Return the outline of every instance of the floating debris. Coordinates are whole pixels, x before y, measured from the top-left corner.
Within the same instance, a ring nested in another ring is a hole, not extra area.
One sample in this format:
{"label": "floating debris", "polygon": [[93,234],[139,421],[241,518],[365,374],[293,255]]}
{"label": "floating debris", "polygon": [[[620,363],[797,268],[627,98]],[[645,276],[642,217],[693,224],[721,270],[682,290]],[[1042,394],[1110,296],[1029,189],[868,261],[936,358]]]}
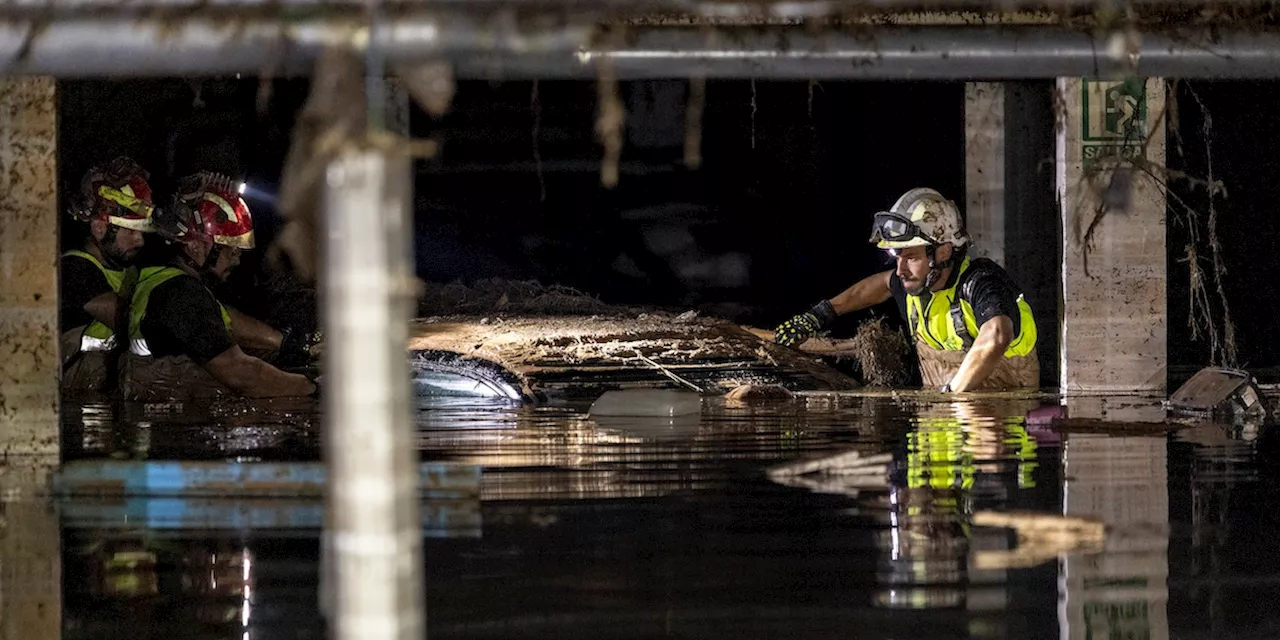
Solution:
{"label": "floating debris", "polygon": [[854,359],[858,363],[864,384],[880,387],[903,387],[910,386],[912,382],[911,372],[914,368],[911,346],[901,332],[895,331],[887,327],[883,319],[878,318],[863,323],[850,341]]}
{"label": "floating debris", "polygon": [[787,463],[770,468],[768,472],[770,478],[791,477],[815,473],[831,475],[869,475],[877,473],[886,474],[888,465],[892,460],[892,454],[881,454],[866,456],[855,450],[831,456]]}
{"label": "floating debris", "polygon": [[1251,374],[1243,370],[1218,367],[1207,367],[1197,372],[1171,396],[1168,402],[1169,409],[1176,413],[1219,417],[1229,419],[1239,418],[1261,420],[1267,416],[1268,411],[1257,382]]}
{"label": "floating debris", "polygon": [[974,568],[981,569],[1025,568],[1038,565],[1068,553],[1097,553],[1103,550],[1107,529],[1105,524],[1100,519],[1029,511],[1012,511],[1004,512],[982,511],[974,514],[972,521],[975,526],[1013,528],[1017,534],[1019,543],[1016,549],[981,551],[974,554]]}
{"label": "floating debris", "polygon": [[786,388],[780,385],[756,385],[748,384],[735,387],[724,396],[727,401],[743,402],[769,400],[789,400],[794,398],[794,394]]}
{"label": "floating debris", "polygon": [[685,391],[665,389],[629,389],[610,391],[605,393],[593,403],[589,412],[593,416],[671,417],[701,413],[701,395]]}
{"label": "floating debris", "polygon": [[827,493],[856,497],[862,489],[883,489],[889,486],[888,466],[892,459],[892,454],[879,454],[865,457],[859,451],[850,451],[833,456],[797,461],[768,468],[767,473],[771,480],[782,485],[807,489],[816,493]]}

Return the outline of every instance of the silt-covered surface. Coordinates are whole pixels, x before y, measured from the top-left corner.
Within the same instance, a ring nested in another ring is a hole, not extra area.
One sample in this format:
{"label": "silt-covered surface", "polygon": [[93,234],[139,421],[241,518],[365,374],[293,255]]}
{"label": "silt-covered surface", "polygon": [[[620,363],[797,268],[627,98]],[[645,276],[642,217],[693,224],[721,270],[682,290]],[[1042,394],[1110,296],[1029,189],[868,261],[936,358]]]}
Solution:
{"label": "silt-covered surface", "polygon": [[711,394],[723,393],[743,384],[780,384],[796,390],[850,390],[858,387],[858,382],[825,365],[820,359],[764,340],[733,323],[719,319],[657,312],[583,316],[452,316],[421,319],[411,325],[410,351],[446,351],[498,364],[520,378],[531,396],[593,397],[611,388],[670,386],[700,389]]}

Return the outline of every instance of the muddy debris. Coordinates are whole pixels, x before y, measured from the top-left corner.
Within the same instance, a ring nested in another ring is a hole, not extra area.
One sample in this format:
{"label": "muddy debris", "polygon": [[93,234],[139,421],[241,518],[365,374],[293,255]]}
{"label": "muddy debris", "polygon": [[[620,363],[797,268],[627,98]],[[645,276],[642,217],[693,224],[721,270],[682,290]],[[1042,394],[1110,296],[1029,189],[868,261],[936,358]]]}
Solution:
{"label": "muddy debris", "polygon": [[726,401],[746,403],[756,401],[784,401],[794,398],[794,394],[786,388],[780,385],[752,385],[748,384],[736,387],[728,392],[725,396]]}
{"label": "muddy debris", "polygon": [[447,351],[492,362],[519,376],[534,393],[588,395],[599,395],[609,388],[689,388],[712,394],[724,393],[743,385],[779,385],[798,390],[840,390],[858,388],[856,381],[800,352],[768,343],[730,321],[703,317],[676,323],[677,314],[651,310],[645,313],[612,313],[565,315],[504,313],[502,323],[481,324],[478,314],[464,315],[456,313],[413,321],[409,349]]}
{"label": "muddy debris", "polygon": [[882,318],[878,318],[863,323],[850,341],[854,359],[860,369],[862,381],[869,386],[886,387],[905,387],[911,384],[911,372],[913,367],[911,346],[902,333],[894,330],[887,326]]}

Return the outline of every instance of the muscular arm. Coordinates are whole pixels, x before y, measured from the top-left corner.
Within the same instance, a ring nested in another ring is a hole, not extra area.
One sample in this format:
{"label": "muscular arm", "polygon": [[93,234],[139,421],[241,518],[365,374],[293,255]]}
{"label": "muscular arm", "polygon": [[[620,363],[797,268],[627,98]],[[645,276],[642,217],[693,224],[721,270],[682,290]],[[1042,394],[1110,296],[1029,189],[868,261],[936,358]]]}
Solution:
{"label": "muscular arm", "polygon": [[226,306],[231,319],[232,338],[237,345],[245,348],[267,350],[279,350],[282,342],[282,334],[271,326],[231,307]]}
{"label": "muscular arm", "polygon": [[893,270],[886,271],[869,276],[856,283],[830,300],[833,307],[839,316],[877,305],[888,300],[892,295],[889,283]]}
{"label": "muscular arm", "polygon": [[[260,359],[247,354],[234,341],[224,325],[219,305],[210,292],[195,278],[181,277],[161,284],[153,291],[142,329],[149,342],[167,335],[167,342],[176,343],[176,347],[167,345],[168,350],[190,357],[192,361],[203,367],[218,381],[239,394],[250,397],[306,396],[317,389],[305,376],[283,372]],[[152,353],[162,351],[158,344],[154,344]]]}
{"label": "muscular arm", "polygon": [[244,353],[239,346],[233,346],[207,362],[204,366],[207,371],[223,384],[242,395],[255,398],[311,395],[317,387],[304,376],[282,371],[260,359]]}
{"label": "muscular arm", "polygon": [[84,310],[96,320],[115,330],[115,322],[119,298],[114,292],[106,292],[93,298],[84,305]]}
{"label": "muscular arm", "polygon": [[1007,315],[999,315],[985,322],[981,327],[973,345],[963,360],[960,367],[950,383],[952,391],[965,391],[974,389],[987,379],[1000,361],[1014,337],[1012,320]]}

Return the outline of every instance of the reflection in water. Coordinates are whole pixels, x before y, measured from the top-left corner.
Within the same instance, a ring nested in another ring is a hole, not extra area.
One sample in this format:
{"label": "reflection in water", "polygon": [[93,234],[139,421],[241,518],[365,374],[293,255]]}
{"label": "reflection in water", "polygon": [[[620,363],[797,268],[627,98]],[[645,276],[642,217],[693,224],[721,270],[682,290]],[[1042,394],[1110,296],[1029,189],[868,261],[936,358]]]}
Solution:
{"label": "reflection in water", "polygon": [[1065,638],[1168,638],[1167,599],[1169,512],[1166,439],[1151,437],[1111,437],[1094,434],[1071,434],[1064,443],[1063,465],[1068,475],[1063,484],[1064,514],[1101,517],[1110,528],[1104,552],[1090,557],[1067,556],[1061,564],[1059,621]]}
{"label": "reflection in water", "polygon": [[[1057,401],[1014,397],[941,403],[913,393],[872,396],[816,393],[781,402],[727,404],[708,399],[700,417],[660,420],[591,418],[584,403],[523,408],[501,399],[425,398],[416,417],[422,458],[484,464],[483,500],[465,532],[447,528],[426,539],[428,637],[647,637],[1074,638],[1257,637],[1280,622],[1269,603],[1280,601],[1280,552],[1265,533],[1277,529],[1273,444],[1213,425],[1150,437],[1057,432],[1042,418]],[[279,519],[270,528],[150,529],[97,523],[76,503],[63,510],[63,638],[323,638],[326,630],[317,610],[318,535],[314,518]],[[90,405],[64,412],[73,457],[315,460],[320,456],[318,422],[312,406],[264,403],[220,406],[209,417],[191,407]],[[974,512],[1016,509],[1102,517],[1113,527],[1100,552],[1065,554],[1031,567],[988,568],[973,561],[980,553],[1015,551],[1022,545],[1010,531],[973,525]],[[771,482],[763,470],[778,463],[845,452],[892,455],[887,483],[842,492],[834,482],[814,490]],[[6,504],[0,588],[39,581],[34,571],[20,572],[35,534],[55,548],[34,517],[24,516],[32,535],[16,538],[16,504]],[[27,499],[25,513],[48,513],[55,530],[59,512]],[[6,622],[4,637],[42,640],[58,635],[19,634]],[[119,513],[147,515],[160,507],[133,503]],[[1149,417],[1151,409],[1129,404],[1122,410]]]}
{"label": "reflection in water", "polygon": [[132,637],[153,637],[190,638],[194,637],[245,638],[262,637],[254,632],[257,621],[254,615],[256,577],[252,551],[237,541],[223,538],[162,540],[107,533],[99,536],[69,535],[64,565],[67,575],[77,577],[66,588],[68,600],[79,604],[67,621],[68,637],[85,638],[124,637],[116,634],[125,629],[133,630]]}
{"label": "reflection in water", "polygon": [[963,607],[974,580],[984,578],[970,566],[975,551],[1005,548],[1005,532],[974,529],[971,523],[975,501],[989,494],[1006,495],[1011,479],[1017,490],[1035,487],[1037,442],[1027,433],[1025,416],[1040,404],[1035,400],[978,401],[920,405],[911,417],[916,427],[905,435],[904,471],[896,478],[889,495],[890,530],[880,537],[880,547],[887,550],[887,565],[881,581],[892,586],[881,591],[876,601],[883,606],[901,608]]}

